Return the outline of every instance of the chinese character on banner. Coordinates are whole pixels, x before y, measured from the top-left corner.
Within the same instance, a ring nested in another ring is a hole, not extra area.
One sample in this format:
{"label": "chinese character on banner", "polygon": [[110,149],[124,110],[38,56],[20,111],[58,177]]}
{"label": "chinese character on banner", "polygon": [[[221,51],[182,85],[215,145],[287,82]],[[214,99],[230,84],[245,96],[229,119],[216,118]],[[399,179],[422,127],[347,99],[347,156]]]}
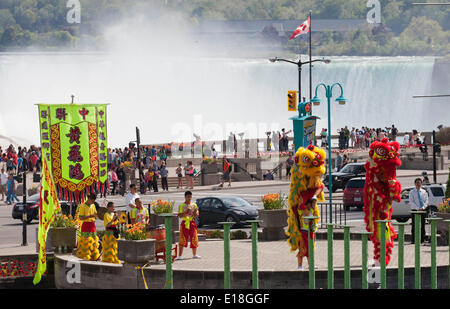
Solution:
{"label": "chinese character on banner", "polygon": [[82,110],[79,110],[80,115],[83,117],[83,120],[87,120],[84,118],[88,115],[89,111],[90,110],[86,110],[84,107]]}
{"label": "chinese character on banner", "polygon": [[82,164],[78,163],[74,165],[76,166],[70,165],[69,168],[69,178],[79,180],[83,180],[84,178],[84,174],[81,169],[81,165]]}
{"label": "chinese character on banner", "polygon": [[66,114],[67,116],[66,109],[64,108],[57,108],[56,111],[56,118],[58,118],[60,120],[66,120]]}
{"label": "chinese character on banner", "polygon": [[80,147],[79,145],[74,145],[70,147],[69,156],[68,155],[68,160],[75,163],[77,162],[81,162],[83,161],[83,157],[81,156]]}
{"label": "chinese character on banner", "polygon": [[80,143],[79,139],[80,139],[81,132],[78,126],[74,128],[70,128],[70,133],[66,135],[66,136],[70,138],[69,144],[70,143],[72,143],[76,142],[78,144]]}

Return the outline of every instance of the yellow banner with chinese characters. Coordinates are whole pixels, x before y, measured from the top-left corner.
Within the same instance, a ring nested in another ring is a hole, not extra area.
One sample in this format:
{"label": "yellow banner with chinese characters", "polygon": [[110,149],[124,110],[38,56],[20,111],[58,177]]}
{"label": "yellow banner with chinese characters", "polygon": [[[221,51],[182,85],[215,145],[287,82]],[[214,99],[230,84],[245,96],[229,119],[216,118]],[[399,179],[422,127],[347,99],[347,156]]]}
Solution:
{"label": "yellow banner with chinese characters", "polygon": [[39,104],[39,111],[42,157],[46,157],[53,175],[53,179],[59,198],[70,201],[74,200],[78,203],[86,198],[88,193],[105,192],[107,183],[107,151],[106,104]]}
{"label": "yellow banner with chinese characters", "polygon": [[60,205],[57,196],[51,173],[47,159],[43,155],[42,160],[43,165],[42,168],[42,174],[43,174],[40,193],[39,214],[38,246],[39,250],[37,270],[33,281],[34,285],[38,284],[46,270],[46,243],[48,230],[55,217],[55,213],[60,209]]}

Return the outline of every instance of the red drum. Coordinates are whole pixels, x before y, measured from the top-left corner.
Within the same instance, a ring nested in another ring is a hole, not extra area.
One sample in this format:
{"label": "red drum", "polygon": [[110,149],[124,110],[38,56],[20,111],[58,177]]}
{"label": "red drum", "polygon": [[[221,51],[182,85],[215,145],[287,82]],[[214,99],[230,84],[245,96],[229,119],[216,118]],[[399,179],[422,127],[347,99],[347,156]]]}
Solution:
{"label": "red drum", "polygon": [[166,238],[166,230],[164,229],[156,229],[148,231],[149,238],[157,240],[158,241],[167,239]]}

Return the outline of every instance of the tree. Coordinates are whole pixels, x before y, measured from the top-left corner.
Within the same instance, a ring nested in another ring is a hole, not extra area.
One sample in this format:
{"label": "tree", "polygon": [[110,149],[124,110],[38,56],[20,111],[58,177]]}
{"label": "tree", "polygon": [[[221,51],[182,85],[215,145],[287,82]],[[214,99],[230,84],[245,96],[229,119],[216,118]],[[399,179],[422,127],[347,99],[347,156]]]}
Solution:
{"label": "tree", "polygon": [[5,9],[0,9],[0,26],[4,28],[8,27],[9,26],[13,26],[17,23],[16,22],[13,16],[9,10]]}
{"label": "tree", "polygon": [[37,14],[30,9],[28,9],[20,13],[18,16],[17,21],[21,26],[21,27],[25,29],[32,30],[33,28],[34,23],[35,23],[37,18]]}
{"label": "tree", "polygon": [[13,44],[12,43],[14,42],[16,36],[16,32],[14,28],[15,27],[9,26],[4,31],[0,40],[0,44],[4,46],[8,46]]}

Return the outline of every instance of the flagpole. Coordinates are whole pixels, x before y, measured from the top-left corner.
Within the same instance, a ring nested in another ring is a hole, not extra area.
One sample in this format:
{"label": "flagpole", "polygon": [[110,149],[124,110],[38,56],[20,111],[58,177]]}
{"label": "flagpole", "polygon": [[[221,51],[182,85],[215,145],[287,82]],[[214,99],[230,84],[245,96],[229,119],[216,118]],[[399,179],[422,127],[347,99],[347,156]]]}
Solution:
{"label": "flagpole", "polygon": [[310,10],[309,13],[310,24],[309,27],[309,50],[310,68],[310,103],[312,100],[312,17],[311,19],[312,14],[312,10]]}

